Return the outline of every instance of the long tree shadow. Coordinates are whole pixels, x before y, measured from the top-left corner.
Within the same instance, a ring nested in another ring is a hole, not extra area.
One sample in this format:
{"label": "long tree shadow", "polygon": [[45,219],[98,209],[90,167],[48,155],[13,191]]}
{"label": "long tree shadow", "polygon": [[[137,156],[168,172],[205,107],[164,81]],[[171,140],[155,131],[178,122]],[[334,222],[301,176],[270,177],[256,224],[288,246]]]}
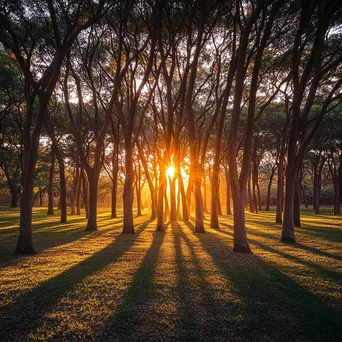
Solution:
{"label": "long tree shadow", "polygon": [[242,328],[248,340],[269,340],[285,341],[298,340],[326,340],[328,335],[331,341],[340,339],[342,331],[341,323],[342,319],[341,312],[329,306],[322,298],[307,291],[295,281],[255,255],[246,255],[232,253],[230,248],[214,233],[209,232],[204,235],[196,235],[205,250],[210,254],[221,271],[225,275],[231,280],[244,302],[246,313],[242,321]]}
{"label": "long tree shadow", "polygon": [[[227,298],[226,288],[215,289],[213,285],[207,278],[208,274],[202,265],[205,261],[199,258],[195,251],[193,243],[189,238],[180,225],[174,225],[173,229],[176,257],[176,262],[178,270],[178,281],[177,292],[180,299],[179,316],[178,322],[181,334],[181,338],[185,340],[211,340],[215,336],[227,340],[234,335],[237,328],[237,321],[239,316],[240,306],[235,302],[231,300],[232,294]],[[182,251],[182,243],[183,241],[189,251],[189,256],[193,265],[191,279],[189,270],[186,266],[184,251]],[[224,280],[226,287],[228,282],[227,277]],[[216,274],[215,280],[221,275]],[[229,292],[234,291],[230,287]],[[217,293],[220,291],[224,291],[224,293]],[[203,252],[199,252],[203,257]],[[216,272],[212,269],[211,272]]]}
{"label": "long tree shadow", "polygon": [[[298,242],[292,247],[296,247],[312,253],[326,257],[331,258],[338,260],[342,260],[342,256],[326,252],[314,247],[306,245],[300,242]],[[247,235],[249,236],[253,236],[257,237],[261,236],[270,239],[270,240],[279,241],[279,237],[274,235],[257,230],[253,229],[248,229],[248,231]],[[215,228],[214,230],[227,235],[233,237],[233,227],[223,222],[220,222],[220,225],[226,227],[226,229],[219,228]],[[295,228],[298,229],[301,233],[301,228]],[[331,232],[331,229],[327,229],[327,231]],[[335,231],[330,233],[335,234]],[[341,232],[338,233],[341,235]]]}
{"label": "long tree shadow", "polygon": [[142,327],[142,331],[154,333],[158,327],[154,325],[152,331],[148,327],[147,317],[151,318],[148,313],[150,301],[154,298],[158,286],[154,281],[158,261],[160,254],[160,250],[165,236],[165,232],[154,232],[152,242],[141,264],[132,281],[130,286],[117,310],[117,313],[106,322],[96,338],[98,340],[113,340],[126,341],[149,339],[145,332],[139,336],[139,331]]}
{"label": "long tree shadow", "polygon": [[[102,225],[97,232],[90,232],[85,230],[85,225],[80,224],[86,222],[84,218],[79,218],[71,220],[66,224],[62,224],[58,222],[49,222],[48,227],[44,227],[44,223],[33,225],[33,238],[35,246],[37,246],[36,251],[40,253],[50,248],[67,244],[79,239],[87,237],[91,238],[95,236],[99,236],[113,230],[113,228],[120,225],[122,217],[117,218],[109,221],[107,218],[99,217],[98,222],[99,226],[108,221],[104,228]],[[11,228],[12,232],[14,229],[15,233],[6,236],[2,236],[0,242],[0,266],[4,267],[15,260],[19,261],[22,256],[14,254],[14,251],[18,233],[16,229]]]}
{"label": "long tree shadow", "polygon": [[1,309],[0,314],[1,319],[0,324],[1,338],[6,341],[13,340],[24,340],[30,332],[35,330],[41,325],[44,315],[52,310],[66,293],[72,290],[84,279],[94,274],[115,261],[122,255],[131,248],[143,230],[147,227],[151,220],[142,223],[134,235],[119,235],[107,246],[81,262],[54,277],[49,279],[41,284],[37,287],[22,295],[14,302]]}
{"label": "long tree shadow", "polygon": [[249,241],[251,241],[253,245],[257,246],[262,249],[278,255],[284,258],[309,267],[314,271],[319,274],[323,277],[325,278],[329,278],[335,281],[337,281],[341,278],[341,274],[335,271],[329,270],[324,268],[319,265],[309,261],[310,260],[304,260],[300,258],[299,257],[279,250],[266,245],[252,238],[249,238]]}
{"label": "long tree shadow", "polygon": [[[336,225],[333,225],[333,228],[314,227],[310,226],[304,226],[300,228],[296,228],[299,232],[308,236],[322,238],[331,242],[342,242],[342,236],[341,229],[336,228]],[[328,224],[324,223],[324,227]]]}

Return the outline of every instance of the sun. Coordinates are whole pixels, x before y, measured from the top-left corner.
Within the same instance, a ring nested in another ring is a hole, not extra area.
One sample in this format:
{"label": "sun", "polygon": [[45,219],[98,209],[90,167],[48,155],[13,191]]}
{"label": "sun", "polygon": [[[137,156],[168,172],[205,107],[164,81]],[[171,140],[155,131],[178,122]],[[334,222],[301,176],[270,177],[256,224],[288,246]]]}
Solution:
{"label": "sun", "polygon": [[174,168],[173,166],[169,166],[167,169],[166,173],[168,177],[170,177],[172,180],[174,177]]}

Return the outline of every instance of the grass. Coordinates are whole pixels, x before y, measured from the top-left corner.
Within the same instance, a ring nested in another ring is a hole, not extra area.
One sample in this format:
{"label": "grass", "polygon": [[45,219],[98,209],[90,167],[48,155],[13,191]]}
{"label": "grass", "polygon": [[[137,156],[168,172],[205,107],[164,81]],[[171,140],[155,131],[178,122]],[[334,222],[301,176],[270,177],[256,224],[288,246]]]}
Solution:
{"label": "grass", "polygon": [[193,234],[191,223],[168,223],[166,233],[155,233],[155,222],[150,221],[148,215],[135,219],[137,234],[128,236],[120,234],[122,218],[110,219],[108,210],[99,210],[99,232],[85,233],[85,218],[77,216],[69,216],[68,224],[60,225],[58,216],[47,217],[45,208],[34,208],[34,240],[39,253],[33,256],[14,256],[18,225],[18,212],[0,210],[0,341],[92,340],[101,341],[151,341],[156,340],[215,341],[338,341],[342,335],[342,218],[330,216],[327,210],[317,217],[309,210],[303,211],[301,228],[296,229],[297,245],[284,245],[279,242],[280,226],[274,223],[276,213],[247,214],[248,235],[254,255],[232,254],[232,217],[221,216],[219,230],[207,229],[207,234]]}

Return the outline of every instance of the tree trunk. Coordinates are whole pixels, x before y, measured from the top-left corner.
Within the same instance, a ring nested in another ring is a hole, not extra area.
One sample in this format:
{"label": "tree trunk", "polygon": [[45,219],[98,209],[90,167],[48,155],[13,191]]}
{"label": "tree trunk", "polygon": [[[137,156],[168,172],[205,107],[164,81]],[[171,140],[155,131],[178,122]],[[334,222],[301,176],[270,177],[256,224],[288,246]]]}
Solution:
{"label": "tree trunk", "polygon": [[258,200],[259,210],[260,211],[262,210],[261,197],[260,189],[259,185],[258,176],[257,174],[256,183],[257,196]]}
{"label": "tree trunk", "polygon": [[59,202],[60,210],[60,223],[67,223],[67,198],[66,187],[65,170],[65,166],[63,156],[59,148],[55,143],[54,145],[54,151],[56,155],[58,162],[59,167],[60,189],[60,198]]}
{"label": "tree trunk", "polygon": [[251,187],[251,177],[252,179],[251,175],[252,171],[249,173],[248,184],[248,191],[249,207],[249,212],[254,213],[254,205],[252,192]]}
{"label": "tree trunk", "polygon": [[80,166],[76,165],[74,179],[73,178],[73,183],[71,197],[70,205],[71,209],[70,213],[71,215],[75,215],[76,211],[75,209],[76,197],[77,189],[79,174],[79,167]]}
{"label": "tree trunk", "polygon": [[112,154],[112,169],[113,167],[112,176],[112,185],[111,204],[111,218],[116,218],[117,216],[117,198],[118,178],[118,156],[119,144],[117,140],[114,144],[114,146]]}
{"label": "tree trunk", "polygon": [[163,160],[159,161],[159,188],[158,192],[157,213],[157,222],[156,231],[163,231],[165,230],[164,223],[164,206],[165,186],[165,171],[166,173],[165,164]]}
{"label": "tree trunk", "polygon": [[194,184],[195,188],[195,205],[196,211],[195,228],[195,232],[198,233],[205,233],[204,222],[203,206],[203,202],[201,190],[201,179],[199,175],[195,180]]}
{"label": "tree trunk", "polygon": [[124,213],[123,224],[123,228],[122,233],[127,234],[135,234],[134,228],[133,215],[133,180],[134,176],[133,163],[133,145],[131,141],[126,140],[125,145],[125,171],[126,171],[124,187],[123,196]]}
{"label": "tree trunk", "polygon": [[320,214],[320,202],[321,186],[322,174],[323,162],[321,167],[321,165],[318,166],[315,183],[315,189],[314,206],[315,214]]}
{"label": "tree trunk", "polygon": [[96,171],[94,167],[87,171],[89,186],[89,208],[88,219],[86,229],[88,231],[97,231],[97,206],[98,184],[98,178],[99,176]]}
{"label": "tree trunk", "polygon": [[[35,250],[33,246],[32,229],[32,217],[33,195],[34,174],[35,158],[34,163],[32,160],[28,161],[26,167],[24,163],[23,178],[23,190],[20,205],[20,226],[18,239],[15,254],[34,254]],[[30,151],[27,157],[31,156],[33,151]]]}
{"label": "tree trunk", "polygon": [[270,209],[270,201],[272,185],[274,174],[276,169],[274,168],[272,168],[270,178],[268,184],[267,190],[266,207],[266,211],[269,211]]}
{"label": "tree trunk", "polygon": [[281,241],[288,243],[295,243],[294,228],[294,203],[295,185],[297,173],[295,167],[287,167],[286,176],[286,187],[285,185],[286,192],[284,212],[284,218],[282,230],[282,234]]}
{"label": "tree trunk", "polygon": [[142,215],[141,208],[141,187],[140,183],[141,181],[141,177],[140,164],[138,160],[138,170],[136,173],[136,194],[137,212],[137,217],[141,216]]}
{"label": "tree trunk", "polygon": [[53,195],[54,177],[55,159],[55,155],[53,145],[51,147],[51,163],[49,171],[49,175],[48,194],[48,208],[47,215],[54,215],[53,200],[54,200]]}
{"label": "tree trunk", "polygon": [[235,193],[235,196],[233,195],[234,222],[234,244],[233,251],[241,253],[251,253],[251,250],[249,246],[246,233],[245,222],[245,193],[241,192],[240,194]]}
{"label": "tree trunk", "polygon": [[227,166],[225,166],[225,170],[226,184],[226,211],[227,215],[232,215],[231,208],[231,190],[230,179],[228,170]]}
{"label": "tree trunk", "polygon": [[81,167],[80,174],[79,173],[77,183],[76,196],[75,204],[76,208],[76,215],[81,215],[81,205],[80,201],[81,193],[81,183],[82,185],[81,179],[81,175],[83,171]]}
{"label": "tree trunk", "polygon": [[294,204],[294,226],[297,227],[301,227],[300,216],[300,206],[301,202],[300,195],[300,180],[297,178],[295,185]]}
{"label": "tree trunk", "polygon": [[176,195],[175,179],[171,179],[169,176],[170,195],[170,219],[171,221],[175,221],[177,220]]}
{"label": "tree trunk", "polygon": [[[209,211],[208,212],[207,201],[207,195],[206,182],[206,178],[205,171],[203,168],[203,198],[204,196],[203,201],[203,209],[204,213],[208,213]],[[209,171],[210,173],[210,170]],[[210,174],[209,175],[210,177]]]}
{"label": "tree trunk", "polygon": [[83,169],[82,175],[81,173],[82,179],[83,199],[84,203],[85,213],[85,215],[88,220],[89,214],[89,195],[88,182],[86,174]]}
{"label": "tree trunk", "polygon": [[218,202],[218,215],[222,216],[223,215],[222,211],[221,200],[220,196],[220,192],[219,191]]}
{"label": "tree trunk", "polygon": [[281,152],[280,158],[279,156],[278,174],[277,172],[278,177],[277,182],[277,197],[276,204],[277,202],[276,209],[276,223],[281,224],[282,224],[282,219],[284,200],[284,156]]}
{"label": "tree trunk", "polygon": [[187,201],[187,199],[185,191],[183,179],[180,170],[180,166],[178,163],[176,168],[178,177],[178,188],[179,186],[178,192],[179,190],[181,194],[182,208],[182,218],[184,222],[188,222],[189,220],[189,209]]}
{"label": "tree trunk", "polygon": [[256,163],[254,166],[253,164],[252,179],[252,190],[253,202],[254,212],[257,213],[258,213],[258,205],[260,205],[260,203],[258,204],[256,189],[257,183],[257,175],[258,175]]}
{"label": "tree trunk", "polygon": [[[219,164],[214,160],[213,170],[211,180],[211,214],[210,227],[216,229],[220,228],[219,227],[219,204],[218,206],[219,198]],[[216,152],[215,156],[216,158],[217,150]]]}

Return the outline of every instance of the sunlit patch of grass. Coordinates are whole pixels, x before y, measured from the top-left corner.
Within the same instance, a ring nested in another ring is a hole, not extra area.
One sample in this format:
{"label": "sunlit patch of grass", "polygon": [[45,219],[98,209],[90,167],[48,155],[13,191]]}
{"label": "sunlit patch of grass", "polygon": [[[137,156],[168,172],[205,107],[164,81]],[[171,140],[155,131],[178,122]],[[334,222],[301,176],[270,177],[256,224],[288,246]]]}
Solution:
{"label": "sunlit patch of grass", "polygon": [[232,216],[221,216],[219,230],[210,229],[208,216],[206,222],[207,234],[194,234],[192,223],[169,222],[165,233],[155,233],[155,222],[151,222],[147,214],[135,219],[137,233],[133,235],[121,235],[122,217],[110,219],[108,210],[99,209],[98,232],[85,232],[86,219],[82,216],[70,216],[67,224],[60,224],[58,215],[46,217],[46,208],[35,208],[33,218],[34,238],[39,254],[32,256],[13,256],[17,234],[19,212],[0,211],[0,341],[91,340],[115,341],[130,340],[225,340],[258,341],[321,340],[337,340],[341,336],[342,306],[342,254],[341,250],[342,222],[324,211],[319,217],[306,209],[302,217],[302,228],[296,228],[297,245],[285,245],[280,242],[281,226],[274,223],[275,212],[247,213],[248,236],[254,255],[244,255],[232,253],[233,233]]}

